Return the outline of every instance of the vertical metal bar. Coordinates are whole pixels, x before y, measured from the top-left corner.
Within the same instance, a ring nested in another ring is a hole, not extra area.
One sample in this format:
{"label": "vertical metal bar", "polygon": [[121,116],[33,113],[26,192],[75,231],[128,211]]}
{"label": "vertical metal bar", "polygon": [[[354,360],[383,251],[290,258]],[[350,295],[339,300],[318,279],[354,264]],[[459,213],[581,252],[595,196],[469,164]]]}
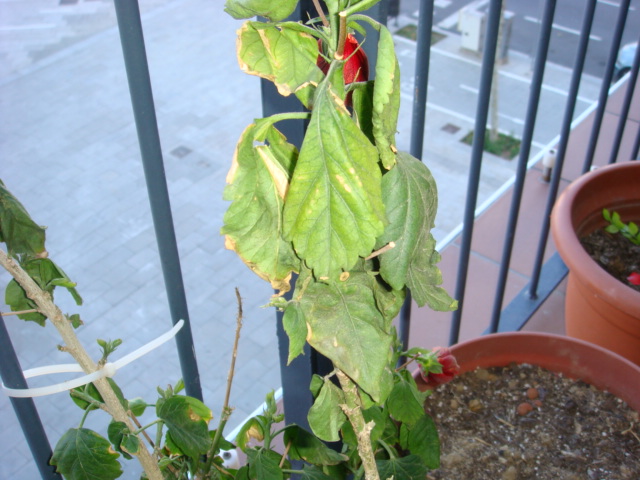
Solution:
{"label": "vertical metal bar", "polygon": [[[425,122],[430,59],[431,36],[433,21],[434,0],[422,1],[419,7],[419,17],[417,33],[416,64],[414,82],[414,92],[410,148],[410,154],[417,158],[422,159]],[[406,348],[409,343],[412,299],[409,291],[400,312],[398,325],[399,339]],[[398,363],[403,364],[405,359],[400,359]]]}
{"label": "vertical metal bar", "polygon": [[174,325],[181,319],[186,323],[176,337],[177,347],[186,391],[188,395],[202,400],[202,390],[199,376],[177,246],[158,130],[139,9],[138,0],[114,0],[115,7],[133,109],[152,214],[172,321]]}
{"label": "vertical metal bar", "polygon": [[[608,163],[610,164],[616,162],[623,136],[636,85],[638,75],[640,60],[640,48],[637,48],[632,66],[626,86],[626,90],[614,140]],[[639,39],[638,45],[640,45],[640,41]]]}
{"label": "vertical metal bar", "polygon": [[454,345],[458,340],[464,301],[464,296],[469,263],[475,213],[479,184],[490,98],[493,73],[495,66],[495,60],[502,5],[502,0],[492,0],[489,9],[482,67],[471,157],[471,165],[468,179],[466,203],[463,224],[462,242],[457,274],[456,287],[454,296],[459,302],[459,308],[453,313],[451,325],[449,343]]}
{"label": "vertical metal bar", "polygon": [[[62,480],[61,476],[55,472],[55,467],[49,464],[52,454],[52,450],[34,402],[32,398],[16,398],[10,397],[10,401],[18,419],[37,467],[43,480]],[[23,389],[29,387],[23,375],[22,370],[3,318],[0,316],[0,375],[5,386],[9,388]]]}
{"label": "vertical metal bar", "polygon": [[588,172],[592,164],[605,111],[608,95],[618,51],[620,47],[622,36],[628,13],[630,0],[622,0],[618,10],[618,16],[615,29],[613,33],[607,64],[605,68],[604,75],[599,93],[598,106],[595,113],[588,147],[582,169],[582,173]]}
{"label": "vertical metal bar", "polygon": [[419,12],[419,18],[417,30],[416,61],[414,83],[414,91],[410,149],[411,155],[422,160],[428,86],[431,45],[431,36],[433,24],[433,18],[434,0],[426,0],[420,3]]}
{"label": "vertical metal bar", "polygon": [[577,99],[579,86],[584,66],[585,58],[597,0],[589,0],[585,9],[575,64],[569,89],[561,131],[555,166],[553,170],[542,226],[530,282],[528,295],[532,298],[536,297],[550,226],[550,214],[557,196],[563,165],[568,143],[573,115]]}
{"label": "vertical metal bar", "polygon": [[535,123],[539,105],[540,96],[549,46],[553,20],[556,6],[556,0],[548,0],[545,4],[544,10],[542,14],[539,41],[534,66],[533,75],[530,87],[530,93],[515,180],[501,261],[498,281],[489,330],[492,334],[498,331],[502,307],[515,236],[515,232],[518,220],[520,205],[526,177],[527,165],[531,148]]}

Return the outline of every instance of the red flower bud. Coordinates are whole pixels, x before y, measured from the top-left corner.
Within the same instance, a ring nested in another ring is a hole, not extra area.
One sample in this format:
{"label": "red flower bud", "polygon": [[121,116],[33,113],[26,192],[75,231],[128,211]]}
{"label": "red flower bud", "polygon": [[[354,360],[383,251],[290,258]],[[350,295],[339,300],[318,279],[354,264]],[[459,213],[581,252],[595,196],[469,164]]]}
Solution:
{"label": "red flower bud", "polygon": [[453,379],[459,372],[460,368],[455,358],[452,354],[449,348],[443,347],[436,347],[432,350],[435,355],[436,353],[437,360],[442,367],[442,373],[426,372],[421,369],[421,375],[426,384],[431,387],[436,387],[442,384],[447,383]]}
{"label": "red flower bud", "polygon": [[638,272],[632,272],[627,278],[628,282],[632,284],[637,286],[640,285],[640,273]]}
{"label": "red flower bud", "polygon": [[[345,84],[349,84],[355,82],[367,81],[369,76],[369,68],[367,56],[362,48],[360,48],[356,39],[352,34],[348,34],[346,38],[343,56],[346,60],[343,71],[343,76]],[[329,63],[319,54],[317,61],[317,66],[326,74],[329,69]],[[319,38],[318,42],[319,48],[322,49],[322,42]]]}

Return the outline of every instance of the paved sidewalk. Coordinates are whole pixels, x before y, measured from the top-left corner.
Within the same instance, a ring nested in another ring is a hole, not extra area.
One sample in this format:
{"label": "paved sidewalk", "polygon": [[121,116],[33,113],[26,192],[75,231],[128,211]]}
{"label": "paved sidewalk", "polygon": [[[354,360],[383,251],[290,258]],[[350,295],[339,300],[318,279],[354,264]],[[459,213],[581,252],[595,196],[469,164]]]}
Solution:
{"label": "paved sidewalk", "polygon": [[[147,196],[112,1],[104,0],[34,0],[0,3],[0,178],[21,199],[36,221],[48,226],[48,251],[76,283],[86,303],[78,309],[62,290],[56,298],[66,312],[80,312],[86,323],[79,335],[97,358],[96,338],[124,338],[119,355],[132,351],[171,327]],[[274,311],[260,308],[271,295],[270,287],[251,273],[235,255],[225,249],[219,232],[226,204],[222,200],[222,190],[236,140],[246,125],[261,114],[259,81],[240,72],[235,57],[235,30],[241,25],[222,12],[221,2],[200,0],[144,0],[143,23],[171,200],[205,401],[218,417],[230,356],[236,313],[234,286],[239,287],[244,299],[245,324],[241,340],[232,403],[237,408],[229,426],[233,428],[260,404],[267,392],[280,386]],[[453,121],[449,114],[430,110],[426,130],[425,158],[440,185],[441,213],[437,220],[437,239],[441,239],[461,221],[470,148],[461,144],[457,135],[442,133],[442,127]],[[181,377],[175,348],[171,342],[123,369],[116,378],[128,397],[154,398],[155,386],[175,382]],[[44,328],[8,317],[6,321],[23,368],[70,362],[56,347],[58,339],[51,325]],[[39,477],[7,397],[0,395],[0,448],[6,455],[0,467],[0,479],[22,480]],[[52,443],[80,419],[81,413],[64,394],[35,400]],[[490,157],[483,168],[482,202],[512,175],[513,163]],[[404,99],[397,143],[401,149],[408,150],[411,117],[410,102]],[[458,51],[455,38],[438,46]],[[35,387],[60,380],[48,378],[31,382]],[[507,68],[522,69],[524,60],[511,62]],[[0,274],[2,289],[9,279],[6,274]],[[135,469],[121,478],[137,478]]]}

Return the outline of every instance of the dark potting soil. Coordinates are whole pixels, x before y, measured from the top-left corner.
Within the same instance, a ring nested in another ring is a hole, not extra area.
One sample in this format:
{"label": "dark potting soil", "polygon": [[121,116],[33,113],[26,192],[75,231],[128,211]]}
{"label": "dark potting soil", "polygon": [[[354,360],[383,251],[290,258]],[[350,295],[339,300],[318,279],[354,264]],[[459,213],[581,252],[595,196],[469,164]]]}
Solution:
{"label": "dark potting soil", "polygon": [[626,278],[633,272],[640,272],[640,245],[635,245],[621,234],[610,234],[603,229],[599,229],[580,239],[583,246],[589,255],[603,268],[611,275],[622,282],[635,290],[640,291],[640,285],[632,285]]}
{"label": "dark potting soil", "polygon": [[638,412],[631,410],[625,402],[606,392],[600,391],[583,382],[570,379],[538,367],[527,365],[512,365],[478,370],[460,375],[448,384],[440,386],[427,398],[426,407],[436,422],[441,442],[441,468],[428,473],[427,479],[452,480],[640,480],[640,426]]}

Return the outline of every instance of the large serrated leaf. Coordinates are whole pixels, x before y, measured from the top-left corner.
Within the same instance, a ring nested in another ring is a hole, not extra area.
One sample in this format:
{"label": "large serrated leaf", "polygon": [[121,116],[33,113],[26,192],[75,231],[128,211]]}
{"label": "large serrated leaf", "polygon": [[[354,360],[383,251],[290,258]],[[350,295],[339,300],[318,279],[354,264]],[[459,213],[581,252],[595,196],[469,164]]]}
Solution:
{"label": "large serrated leaf", "polygon": [[249,462],[249,475],[252,480],[280,480],[284,478],[281,468],[279,467],[280,455],[274,451],[260,448],[261,449],[250,449],[246,451]]}
{"label": "large serrated leaf", "polygon": [[299,303],[308,327],[307,341],[314,348],[331,360],[335,366],[343,371],[377,402],[383,401],[390,392],[393,384],[392,375],[388,367],[391,351],[392,335],[384,329],[385,321],[376,305],[373,291],[367,273],[353,272],[347,281],[328,284],[316,282],[310,282]]}
{"label": "large serrated leaf", "polygon": [[316,465],[335,465],[348,460],[347,456],[333,450],[326,445],[316,436],[296,425],[290,425],[286,427],[284,434],[284,445],[292,445],[289,449],[289,458],[295,460],[303,460],[308,463]]}
{"label": "large serrated leaf", "polygon": [[393,478],[393,480],[413,480],[426,478],[428,470],[429,470],[420,457],[416,455],[407,455],[409,456],[385,460],[377,460],[376,463],[378,470],[381,479]]}
{"label": "large serrated leaf", "polygon": [[392,35],[386,27],[381,26],[378,47],[378,56],[376,66],[376,73],[373,97],[373,133],[382,163],[386,169],[392,168],[396,161],[395,132],[396,134],[400,102],[400,74],[399,65],[396,57],[394,44]]}
{"label": "large serrated leaf", "polygon": [[384,227],[385,217],[381,194],[381,175],[377,162],[378,156],[375,148],[353,121],[342,102],[323,86],[316,97],[316,103],[297,163],[284,207],[284,228],[285,238],[292,241],[299,256],[304,259],[317,277],[337,278],[340,273],[353,267],[360,256],[368,256],[374,245],[376,236],[381,234]]}
{"label": "large serrated leaf", "polygon": [[437,210],[437,191],[436,184],[429,170],[422,162],[405,152],[399,152],[396,166],[383,177],[382,186],[389,222],[384,233],[378,240],[378,247],[394,241],[395,247],[380,256],[380,274],[389,285],[396,289],[400,289],[407,285],[411,290],[413,297],[420,307],[428,303],[431,308],[442,311],[455,310],[456,304],[439,285],[442,281],[440,270],[436,266],[439,256],[435,249],[435,241],[430,233]]}
{"label": "large serrated leaf", "polygon": [[426,466],[430,469],[435,469],[440,467],[440,443],[437,428],[432,418],[428,415],[424,415],[416,424],[410,427],[406,424],[402,424],[401,429],[401,435],[403,446],[412,453],[420,457]]}
{"label": "large serrated leaf", "polygon": [[282,239],[282,220],[283,198],[288,187],[288,170],[296,153],[294,148],[283,140],[279,132],[272,126],[268,127],[267,137],[271,140],[269,146],[253,147],[259,125],[251,124],[243,133],[237,147],[233,166],[228,178],[230,184],[225,191],[225,199],[233,201],[224,216],[224,225],[221,232],[226,235],[226,247],[235,251],[246,264],[257,274],[283,293],[289,290],[292,271],[298,271],[300,262],[293,251],[292,244]]}
{"label": "large serrated leaf", "polygon": [[35,256],[43,253],[45,249],[45,228],[36,224],[31,218],[22,204],[10,193],[0,179],[0,242],[6,242],[9,255],[24,255]]}
{"label": "large serrated leaf", "polygon": [[273,82],[281,95],[286,96],[294,93],[307,108],[311,108],[315,87],[324,79],[324,74],[316,64],[319,52],[317,40],[312,34],[313,30],[293,22],[288,22],[274,25],[257,22],[245,22],[239,31],[237,53],[240,68],[246,73],[264,78]]}
{"label": "large serrated leaf", "polygon": [[333,478],[327,475],[318,467],[305,465],[302,471],[298,473],[300,480],[334,480]]}
{"label": "large serrated leaf", "polygon": [[276,1],[270,0],[226,0],[225,7],[225,11],[234,18],[239,19],[244,19],[258,16],[262,16],[274,22],[280,21],[292,14],[298,4],[298,0],[280,0]]}
{"label": "large serrated leaf", "polygon": [[320,392],[311,408],[309,410],[307,417],[311,428],[316,436],[322,440],[331,442],[340,440],[339,431],[347,419],[340,405],[345,403],[344,394],[339,388],[328,380],[325,380]]}
{"label": "large serrated leaf", "polygon": [[396,377],[396,382],[387,402],[389,413],[393,418],[400,422],[410,425],[414,425],[425,415],[424,408],[424,403],[426,395],[418,390],[415,381],[408,371],[404,370]]}
{"label": "large serrated leaf", "polygon": [[61,437],[56,446],[50,464],[56,466],[56,470],[69,480],[112,480],[118,478],[123,472],[117,459],[120,455],[112,449],[110,442],[92,430],[80,428],[69,430]]}
{"label": "large serrated leaf", "polygon": [[212,442],[208,432],[208,423],[212,416],[211,412],[200,400],[190,397],[175,395],[160,403],[156,409],[157,416],[164,421],[168,428],[171,437],[180,450],[189,456],[194,457],[206,453]]}

